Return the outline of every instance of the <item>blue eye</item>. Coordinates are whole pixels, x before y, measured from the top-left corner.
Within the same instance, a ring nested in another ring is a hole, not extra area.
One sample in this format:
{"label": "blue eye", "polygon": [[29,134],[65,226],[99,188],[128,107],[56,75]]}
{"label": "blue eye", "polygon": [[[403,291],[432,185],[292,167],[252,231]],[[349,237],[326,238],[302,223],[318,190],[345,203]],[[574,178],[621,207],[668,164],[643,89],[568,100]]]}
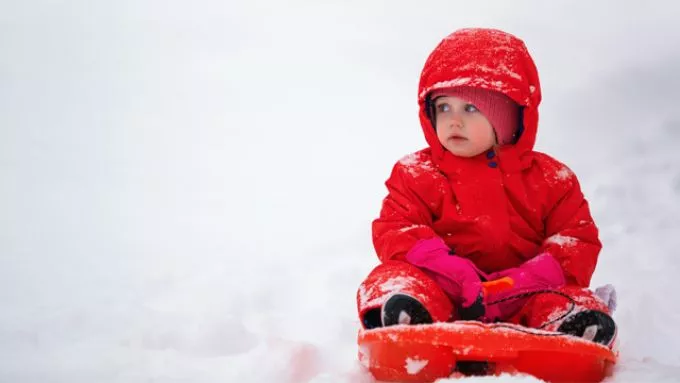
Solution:
{"label": "blue eye", "polygon": [[445,113],[450,111],[451,109],[450,105],[446,103],[444,103],[437,105],[437,109],[436,107],[438,113]]}
{"label": "blue eye", "polygon": [[466,104],[465,107],[465,111],[468,112],[472,113],[473,112],[477,112],[479,111],[477,107],[475,105],[471,104]]}

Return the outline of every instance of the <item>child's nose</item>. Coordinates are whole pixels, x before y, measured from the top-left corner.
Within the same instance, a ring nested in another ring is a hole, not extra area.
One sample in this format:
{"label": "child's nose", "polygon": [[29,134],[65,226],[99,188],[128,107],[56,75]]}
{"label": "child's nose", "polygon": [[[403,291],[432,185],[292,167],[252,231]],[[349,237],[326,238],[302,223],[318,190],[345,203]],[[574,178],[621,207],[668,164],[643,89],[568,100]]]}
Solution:
{"label": "child's nose", "polygon": [[461,128],[465,126],[464,125],[463,119],[461,114],[457,112],[454,112],[451,117],[451,119],[450,123],[451,127]]}

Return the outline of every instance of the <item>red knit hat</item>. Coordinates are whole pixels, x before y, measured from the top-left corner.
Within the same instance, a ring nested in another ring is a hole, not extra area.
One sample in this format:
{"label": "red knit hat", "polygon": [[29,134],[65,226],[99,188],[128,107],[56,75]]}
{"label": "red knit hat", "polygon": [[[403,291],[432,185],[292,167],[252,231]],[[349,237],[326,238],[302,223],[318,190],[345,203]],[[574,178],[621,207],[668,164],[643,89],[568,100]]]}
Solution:
{"label": "red knit hat", "polygon": [[503,93],[480,88],[466,87],[455,87],[451,88],[437,89],[431,96],[432,100],[441,96],[451,96],[463,99],[476,106],[479,111],[487,118],[495,130],[497,139],[499,145],[511,144],[515,143],[519,132],[519,126],[520,106]]}

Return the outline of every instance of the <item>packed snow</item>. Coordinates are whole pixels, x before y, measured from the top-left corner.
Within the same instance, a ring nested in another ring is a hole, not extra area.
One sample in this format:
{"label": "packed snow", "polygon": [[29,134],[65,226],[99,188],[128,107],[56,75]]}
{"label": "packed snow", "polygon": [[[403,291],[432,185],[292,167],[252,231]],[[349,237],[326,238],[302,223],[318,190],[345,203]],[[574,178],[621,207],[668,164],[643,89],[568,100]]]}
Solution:
{"label": "packed snow", "polygon": [[418,359],[406,358],[406,363],[405,368],[408,374],[412,375],[416,375],[430,362],[427,360],[422,360]]}
{"label": "packed snow", "polygon": [[573,237],[565,236],[558,234],[552,236],[547,238],[545,241],[547,243],[553,243],[558,245],[562,247],[568,246],[570,247],[575,245],[578,241],[579,240]]}
{"label": "packed snow", "polygon": [[[0,357],[0,382],[309,382],[314,383],[373,382],[357,358],[356,287],[378,262],[371,244],[370,224],[386,191],[383,184],[396,160],[425,146],[417,116],[418,73],[431,49],[454,28],[477,26],[501,28],[522,37],[537,62],[543,93],[537,148],[567,164],[578,177],[605,243],[592,287],[611,283],[617,287],[620,361],[611,382],[680,382],[680,304],[674,283],[680,273],[680,110],[680,48],[679,5],[669,2],[476,1],[472,2],[329,1],[117,1],[113,2],[25,0],[0,2]],[[530,376],[464,379],[468,382],[538,382]]]}

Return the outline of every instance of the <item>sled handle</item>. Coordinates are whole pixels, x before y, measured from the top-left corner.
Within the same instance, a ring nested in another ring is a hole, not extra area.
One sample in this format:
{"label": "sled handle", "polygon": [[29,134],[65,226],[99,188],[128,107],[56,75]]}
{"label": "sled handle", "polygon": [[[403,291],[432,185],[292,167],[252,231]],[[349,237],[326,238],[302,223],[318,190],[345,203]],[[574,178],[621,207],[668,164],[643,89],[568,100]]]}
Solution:
{"label": "sled handle", "polygon": [[482,285],[482,289],[485,296],[489,294],[495,294],[509,289],[514,286],[514,280],[509,277],[504,277],[499,279],[491,281],[483,282]]}

